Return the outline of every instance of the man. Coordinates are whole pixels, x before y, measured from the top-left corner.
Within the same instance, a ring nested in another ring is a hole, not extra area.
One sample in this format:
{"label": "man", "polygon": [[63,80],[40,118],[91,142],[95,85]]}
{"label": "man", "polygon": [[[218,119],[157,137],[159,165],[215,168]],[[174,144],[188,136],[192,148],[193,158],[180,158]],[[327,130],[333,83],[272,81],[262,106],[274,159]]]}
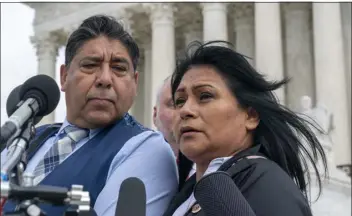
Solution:
{"label": "man", "polygon": [[172,130],[175,109],[174,108],[171,93],[171,75],[164,80],[164,81],[162,85],[157,94],[157,100],[155,105],[153,108],[153,120],[154,124],[156,127],[163,135],[166,140],[170,145],[176,157],[178,153],[179,147],[176,143]]}
{"label": "man", "polygon": [[[147,201],[147,216],[161,216],[178,187],[176,164],[171,149],[160,134],[145,128],[127,113],[133,102],[136,92],[138,80],[138,73],[136,69],[139,57],[139,48],[133,39],[115,19],[105,16],[93,16],[83,21],[77,30],[72,33],[67,43],[65,55],[65,64],[61,66],[60,71],[61,90],[65,93],[67,112],[66,120],[53,132],[45,136],[43,142],[35,142],[44,136],[43,134],[55,127],[44,126],[37,129],[37,136],[31,144],[40,143],[33,156],[29,155],[29,161],[26,172],[31,172],[35,174],[34,182],[41,184],[69,187],[73,184],[83,185],[85,190],[89,191],[92,205],[99,216],[114,216],[121,182],[130,177],[136,177],[142,180],[146,187]],[[49,216],[62,216],[65,209],[41,205]],[[7,203],[5,210],[13,210],[13,205]],[[7,155],[2,151],[2,160]],[[131,208],[135,207],[131,202]]]}
{"label": "man", "polygon": [[[166,140],[170,145],[173,151],[176,158],[178,157],[179,146],[176,142],[174,135],[172,131],[173,123],[175,115],[177,114],[173,104],[171,92],[171,75],[164,80],[162,85],[157,94],[157,99],[156,104],[153,108],[153,122],[156,127],[163,135]],[[193,175],[196,171],[196,164],[193,164],[191,171],[190,169],[189,177]]]}

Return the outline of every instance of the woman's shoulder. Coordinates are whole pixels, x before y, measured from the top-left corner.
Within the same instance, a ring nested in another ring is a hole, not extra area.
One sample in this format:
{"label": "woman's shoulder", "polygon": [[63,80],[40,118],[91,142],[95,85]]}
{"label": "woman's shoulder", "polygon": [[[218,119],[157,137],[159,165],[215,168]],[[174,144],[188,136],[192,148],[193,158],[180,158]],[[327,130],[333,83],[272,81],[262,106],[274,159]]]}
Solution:
{"label": "woman's shoulder", "polygon": [[[285,215],[310,215],[309,205],[303,194],[290,176],[277,164],[275,162],[268,159],[260,158],[254,158],[252,159],[242,159],[232,167],[228,171],[238,166],[237,171],[231,175],[238,187],[253,209],[261,212],[273,213],[271,214],[262,214],[265,215],[271,215],[275,216],[279,212]],[[270,208],[275,208],[275,211],[271,212]]]}
{"label": "woman's shoulder", "polygon": [[244,190],[254,184],[275,184],[276,186],[281,185],[286,185],[286,186],[290,185],[296,189],[299,190],[291,177],[278,165],[274,161],[267,159],[264,157],[248,157],[240,160],[235,164],[227,171],[232,177],[236,182],[236,183],[239,188]]}

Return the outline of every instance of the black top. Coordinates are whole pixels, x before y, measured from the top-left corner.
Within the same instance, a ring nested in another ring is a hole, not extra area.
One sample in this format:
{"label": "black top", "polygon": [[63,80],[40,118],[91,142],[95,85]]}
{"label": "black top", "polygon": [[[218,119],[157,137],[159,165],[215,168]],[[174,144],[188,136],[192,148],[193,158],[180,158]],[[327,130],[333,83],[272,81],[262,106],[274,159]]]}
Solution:
{"label": "black top", "polygon": [[[268,159],[259,158],[253,159],[245,159],[244,156],[253,155],[264,156],[258,152],[260,147],[257,146],[246,150],[235,156],[220,167],[219,170],[228,172],[232,177],[236,185],[242,193],[244,197],[251,207],[257,216],[312,216],[309,204],[304,196],[292,179],[288,175],[285,171],[274,162]],[[171,202],[164,216],[171,216],[182,203],[188,199],[192,192],[196,181],[195,175],[193,175],[184,185]],[[201,210],[193,214],[190,207],[190,210],[186,216],[196,215],[199,216],[206,215]]]}

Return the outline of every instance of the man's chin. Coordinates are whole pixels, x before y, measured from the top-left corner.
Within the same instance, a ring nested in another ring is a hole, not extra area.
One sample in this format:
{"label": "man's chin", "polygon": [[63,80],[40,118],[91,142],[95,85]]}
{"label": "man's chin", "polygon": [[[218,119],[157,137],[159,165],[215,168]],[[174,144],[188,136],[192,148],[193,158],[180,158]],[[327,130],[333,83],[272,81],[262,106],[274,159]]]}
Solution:
{"label": "man's chin", "polygon": [[116,116],[112,115],[111,114],[111,113],[99,111],[96,111],[88,113],[87,117],[87,121],[91,123],[90,124],[94,125],[98,127],[104,127],[109,125],[114,122],[117,118]]}

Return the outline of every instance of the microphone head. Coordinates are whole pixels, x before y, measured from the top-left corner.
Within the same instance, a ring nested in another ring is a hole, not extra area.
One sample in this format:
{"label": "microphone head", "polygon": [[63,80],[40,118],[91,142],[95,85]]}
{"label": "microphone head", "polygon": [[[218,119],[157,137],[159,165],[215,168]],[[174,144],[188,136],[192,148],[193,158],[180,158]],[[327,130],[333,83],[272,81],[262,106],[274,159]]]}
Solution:
{"label": "microphone head", "polygon": [[[17,109],[20,102],[21,102],[20,97],[20,90],[22,86],[23,85],[20,85],[18,86],[12,90],[7,99],[6,106],[6,111],[8,116],[11,116]],[[34,116],[34,125],[38,123],[44,117],[40,116],[36,116],[35,118]]]}
{"label": "microphone head", "polygon": [[145,187],[142,181],[139,179],[135,177],[130,177],[122,182],[119,193],[119,196],[116,207],[115,215],[120,216],[145,216],[146,214],[146,192]]}
{"label": "microphone head", "polygon": [[55,109],[59,102],[60,98],[60,91],[58,86],[55,80],[49,76],[41,74],[42,75],[37,75],[27,80],[22,86],[20,90],[20,99],[24,101],[30,98],[36,99],[39,104],[39,110],[36,116],[44,116],[50,114]]}

